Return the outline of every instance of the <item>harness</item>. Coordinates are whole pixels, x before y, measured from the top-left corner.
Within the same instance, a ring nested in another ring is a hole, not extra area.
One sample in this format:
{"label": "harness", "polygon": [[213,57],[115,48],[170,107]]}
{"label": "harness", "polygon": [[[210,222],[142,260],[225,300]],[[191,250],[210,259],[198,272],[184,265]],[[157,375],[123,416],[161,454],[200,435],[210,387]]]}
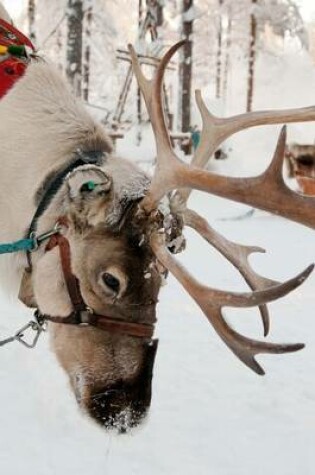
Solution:
{"label": "harness", "polygon": [[[60,218],[54,228],[42,234],[37,236],[36,229],[38,220],[46,210],[61,187],[67,175],[78,167],[88,164],[100,165],[105,152],[93,151],[88,152],[76,151],[76,157],[69,165],[58,171],[50,182],[41,199],[31,221],[26,238],[12,243],[0,244],[0,254],[23,251],[27,253],[28,267],[25,272],[32,272],[32,253],[38,250],[42,243],[49,241],[44,249],[47,253],[58,246],[62,270],[68,293],[74,310],[66,317],[51,316],[42,314],[37,308],[34,313],[34,319],[18,331],[15,335],[0,342],[0,347],[15,340],[29,348],[34,348],[40,335],[46,328],[47,322],[80,326],[92,326],[102,330],[140,338],[152,338],[154,331],[154,324],[126,321],[95,313],[85,303],[81,293],[79,281],[71,270],[71,253],[69,241],[61,232],[63,226],[68,226],[64,218]],[[29,342],[24,337],[27,330],[35,331],[35,337]],[[143,307],[157,304],[153,301],[145,304],[138,304]]]}
{"label": "harness", "polygon": [[[110,317],[94,313],[84,302],[80,289],[79,281],[71,271],[71,255],[69,243],[65,236],[56,233],[49,241],[46,250],[50,250],[57,246],[59,247],[59,252],[64,278],[74,311],[68,317],[55,317],[40,315],[44,320],[59,323],[77,325],[91,325],[106,331],[128,334],[129,336],[151,338],[154,331],[154,325],[145,323],[121,321]],[[151,302],[146,305],[155,305],[156,302]]]}
{"label": "harness", "polygon": [[[87,306],[81,294],[79,281],[71,271],[71,254],[69,242],[65,236],[61,234],[61,222],[58,222],[54,228],[40,235],[35,234],[38,220],[49,206],[54,197],[61,187],[66,177],[70,172],[83,165],[90,164],[99,165],[105,153],[101,151],[93,151],[85,152],[78,150],[74,159],[67,166],[56,172],[53,179],[49,182],[32,219],[27,234],[23,239],[10,243],[0,244],[0,254],[4,254],[25,251],[27,256],[28,267],[25,271],[30,273],[32,269],[32,253],[38,250],[42,243],[49,240],[44,252],[48,252],[58,246],[64,279],[73,308],[72,313],[66,317],[43,315],[37,308],[34,313],[34,319],[29,322],[14,335],[0,342],[0,347],[16,340],[29,348],[34,348],[41,333],[45,331],[47,322],[72,325],[88,325],[107,331],[140,338],[152,338],[154,330],[154,325],[145,323],[127,321],[104,315],[99,315]],[[0,98],[4,96],[24,74],[27,66],[34,54],[35,49],[30,40],[10,24],[0,18]],[[29,341],[25,336],[28,330],[35,332],[35,336]],[[156,301],[138,305],[155,305]]]}

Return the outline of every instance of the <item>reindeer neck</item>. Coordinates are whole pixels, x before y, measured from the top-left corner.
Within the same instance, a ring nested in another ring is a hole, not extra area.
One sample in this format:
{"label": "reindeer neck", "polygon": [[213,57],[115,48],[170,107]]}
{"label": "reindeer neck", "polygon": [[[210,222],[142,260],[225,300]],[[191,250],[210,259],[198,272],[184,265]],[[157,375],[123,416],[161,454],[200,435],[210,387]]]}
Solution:
{"label": "reindeer neck", "polygon": [[104,149],[110,150],[110,145],[102,129],[94,121],[70,92],[68,86],[56,71],[48,64],[43,62],[30,65],[26,74],[0,103],[0,137],[2,148],[0,159],[1,163],[0,192],[0,219],[10,213],[10,226],[1,226],[0,237],[3,230],[5,235],[25,231],[35,209],[35,194],[47,176],[70,161],[76,149],[87,146],[93,142]]}
{"label": "reindeer neck", "polygon": [[[111,145],[102,128],[95,123],[93,119],[85,110],[82,104],[74,98],[66,83],[57,71],[50,65],[43,62],[30,64],[24,77],[20,79],[14,87],[0,102],[0,141],[1,145],[0,162],[1,171],[0,178],[0,241],[5,242],[19,239],[24,235],[29,226],[37,206],[36,199],[37,193],[47,177],[68,164],[73,158],[73,154],[78,148],[111,151]],[[9,260],[9,267],[14,269],[24,267],[25,259],[23,255],[1,257],[0,265],[5,261]]]}

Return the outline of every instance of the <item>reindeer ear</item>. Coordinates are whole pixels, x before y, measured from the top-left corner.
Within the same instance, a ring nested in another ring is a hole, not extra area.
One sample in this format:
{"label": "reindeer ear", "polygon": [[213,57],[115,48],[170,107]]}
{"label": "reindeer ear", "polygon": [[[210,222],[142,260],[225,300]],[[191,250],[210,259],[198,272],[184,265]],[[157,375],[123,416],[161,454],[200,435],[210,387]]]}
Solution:
{"label": "reindeer ear", "polygon": [[20,301],[30,308],[37,308],[37,304],[34,295],[32,281],[32,275],[30,271],[25,270],[21,281],[18,297]]}
{"label": "reindeer ear", "polygon": [[111,190],[112,186],[112,182],[111,177],[99,168],[99,167],[91,165],[85,165],[75,170],[67,176],[67,180],[69,196],[70,199],[75,199],[81,196],[93,196],[103,194],[107,194]]}
{"label": "reindeer ear", "polygon": [[106,213],[113,201],[113,187],[112,178],[97,166],[91,165],[86,165],[77,169],[70,173],[67,179],[69,213],[71,217],[75,219],[75,223],[82,226],[95,225],[105,220]]}

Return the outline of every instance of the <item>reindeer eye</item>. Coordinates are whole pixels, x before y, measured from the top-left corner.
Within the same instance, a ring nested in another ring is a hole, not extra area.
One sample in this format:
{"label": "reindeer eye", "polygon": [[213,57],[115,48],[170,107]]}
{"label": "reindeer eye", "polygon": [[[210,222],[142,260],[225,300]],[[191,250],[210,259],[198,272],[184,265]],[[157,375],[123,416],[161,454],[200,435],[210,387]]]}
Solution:
{"label": "reindeer eye", "polygon": [[111,289],[113,292],[118,293],[120,288],[120,282],[116,277],[109,273],[104,273],[102,276],[103,281],[107,287]]}

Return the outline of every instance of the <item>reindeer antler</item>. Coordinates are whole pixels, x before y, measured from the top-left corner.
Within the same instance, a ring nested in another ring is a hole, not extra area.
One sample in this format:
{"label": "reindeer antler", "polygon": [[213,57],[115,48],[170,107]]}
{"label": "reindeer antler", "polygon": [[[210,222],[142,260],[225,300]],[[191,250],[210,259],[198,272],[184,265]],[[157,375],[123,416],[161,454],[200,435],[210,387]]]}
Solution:
{"label": "reindeer antler", "polygon": [[[212,246],[216,249],[238,270],[252,290],[263,290],[279,284],[279,282],[261,276],[252,269],[248,261],[249,256],[254,253],[265,253],[265,250],[260,247],[254,246],[246,246],[230,241],[213,229],[205,219],[194,211],[187,208],[184,212],[184,223],[195,230],[199,234]],[[267,306],[263,304],[259,306],[264,328],[264,336],[268,335],[270,326],[269,319],[269,312]]]}
{"label": "reindeer antler", "polygon": [[257,353],[282,353],[296,351],[302,348],[302,344],[284,345],[265,343],[244,337],[233,330],[225,321],[222,314],[222,308],[226,306],[239,307],[249,307],[259,305],[263,319],[266,335],[269,328],[269,318],[266,303],[284,296],[302,283],[313,270],[311,265],[298,276],[282,284],[260,276],[250,268],[247,258],[253,252],[261,252],[261,248],[240,246],[227,240],[214,231],[203,218],[185,207],[191,189],[197,189],[275,213],[311,227],[315,227],[315,200],[295,193],[285,185],[282,175],[282,166],[285,146],[286,130],[282,129],[272,163],[261,176],[250,178],[234,178],[221,176],[198,168],[194,165],[202,166],[206,163],[219,143],[233,133],[242,129],[260,124],[315,120],[315,107],[294,110],[257,112],[225,119],[216,118],[208,112],[199,92],[196,93],[197,103],[203,119],[202,140],[190,166],[183,163],[175,154],[172,148],[164,117],[162,94],[162,85],[165,68],[173,55],[184,42],[179,42],[170,49],[162,59],[152,80],[145,79],[133,48],[129,45],[134,71],[146,103],[155,137],[157,152],[157,164],[149,190],[141,203],[143,210],[148,213],[154,210],[163,196],[172,191],[171,206],[181,210],[185,224],[193,228],[222,253],[241,273],[254,292],[240,294],[212,289],[199,283],[170,255],[160,234],[152,234],[151,246],[158,260],[177,278],[203,311],[219,335],[239,359],[258,374],[264,374],[263,370],[254,358]]}
{"label": "reindeer antler", "polygon": [[242,362],[258,374],[263,375],[264,371],[254,358],[255,355],[261,353],[268,353],[273,354],[293,352],[303,348],[304,344],[275,344],[262,342],[247,338],[234,331],[226,322],[223,317],[222,312],[222,307],[234,307],[238,308],[247,307],[252,307],[276,300],[284,296],[302,284],[312,271],[315,265],[311,265],[301,273],[295,277],[281,284],[275,285],[265,290],[248,293],[243,293],[227,292],[207,287],[199,283],[169,252],[166,248],[163,234],[155,233],[151,239],[151,245],[154,252],[161,264],[171,272],[195,301],[201,309],[216,331],[226,344]]}
{"label": "reindeer antler", "polygon": [[[311,121],[315,120],[315,107],[310,107],[294,109],[257,111],[247,113],[225,118],[220,118],[215,116],[209,112],[202,98],[201,91],[196,89],[195,94],[196,102],[202,118],[203,126],[201,136],[200,143],[192,159],[191,164],[197,167],[204,168],[215,151],[225,139],[239,131],[249,128],[261,125]],[[186,203],[192,190],[187,189],[179,191],[183,199]]]}
{"label": "reindeer antler", "polygon": [[[289,219],[313,228],[315,227],[315,199],[297,194],[285,185],[282,175],[282,167],[285,147],[286,129],[282,129],[272,163],[266,171],[260,176],[248,178],[235,178],[218,175],[183,163],[175,154],[172,148],[164,118],[162,95],[162,87],[164,71],[173,54],[185,43],[183,41],[174,45],[163,57],[153,79],[149,80],[145,78],[142,72],[133,47],[129,45],[135,74],[146,103],[155,137],[157,152],[157,164],[150,188],[142,203],[142,208],[149,212],[155,208],[162,197],[171,191],[187,187],[191,189],[196,189],[256,207],[263,210],[278,214]],[[296,109],[295,114],[291,111],[291,120],[315,120],[315,106],[314,108]],[[209,133],[206,119],[204,121],[203,138]],[[279,119],[278,111],[274,111],[274,115],[278,117],[278,124],[284,118],[288,119],[288,114]],[[268,111],[268,117],[271,122],[272,111]],[[206,107],[200,104],[204,116]],[[252,125],[256,125],[252,119]]]}

